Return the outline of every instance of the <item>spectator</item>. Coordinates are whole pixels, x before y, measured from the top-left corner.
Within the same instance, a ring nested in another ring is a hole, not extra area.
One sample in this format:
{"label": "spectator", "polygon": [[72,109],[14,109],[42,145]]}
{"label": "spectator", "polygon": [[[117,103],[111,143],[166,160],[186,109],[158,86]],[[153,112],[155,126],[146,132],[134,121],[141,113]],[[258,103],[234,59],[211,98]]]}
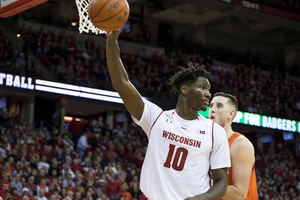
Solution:
{"label": "spectator", "polygon": [[[63,188],[67,187],[69,183],[68,184],[68,180],[73,180],[72,175],[72,174],[67,172],[64,176],[65,177],[61,177],[63,178],[62,185]],[[72,184],[72,187],[75,187],[74,181]]]}
{"label": "spectator", "polygon": [[72,191],[75,195],[76,193],[76,189],[74,188],[75,184],[74,183],[72,180],[73,179],[68,179],[67,181],[68,185],[64,188],[68,191]]}
{"label": "spectator", "polygon": [[128,192],[129,187],[128,186],[126,182],[122,183],[122,194],[123,200],[131,200],[132,198],[132,196],[130,192]]}
{"label": "spectator", "polygon": [[77,143],[77,142],[82,132],[83,128],[83,124],[79,121],[77,121],[75,116],[74,116],[72,121],[70,123],[68,127],[68,131],[72,133],[73,139],[73,141],[76,145]]}
{"label": "spectator", "polygon": [[8,176],[4,173],[2,173],[2,180],[0,180],[0,184],[5,191],[8,192],[11,188],[11,182],[8,178]]}
{"label": "spectator", "polygon": [[[47,200],[47,198],[45,196],[45,190],[44,189],[40,189],[39,191],[38,200]],[[33,199],[34,200],[34,196]]]}
{"label": "spectator", "polygon": [[115,180],[113,176],[114,175],[108,175],[107,178],[107,184],[106,182],[104,190],[103,192],[108,196],[106,197],[111,198],[111,196],[118,198],[121,196],[121,192],[122,192],[121,188],[121,184],[119,180]]}
{"label": "spectator", "polygon": [[100,136],[100,132],[95,132],[95,133],[92,139],[91,144],[93,150],[95,150],[98,146],[99,148]]}
{"label": "spectator", "polygon": [[[49,163],[51,162],[53,157],[52,146],[47,144],[45,144],[43,148],[43,151],[41,153],[42,157],[44,155],[46,156],[46,160],[48,164]],[[45,139],[43,137],[43,131],[42,133],[40,130],[39,135],[42,139],[45,143]],[[51,174],[50,171],[49,173]]]}
{"label": "spectator", "polygon": [[15,188],[17,188],[17,195],[21,195],[22,193],[22,191],[23,187],[21,181],[20,183],[21,178],[20,180],[21,177],[20,174],[16,174],[14,178],[14,181],[11,182],[11,186]]}
{"label": "spectator", "polygon": [[47,159],[46,155],[42,155],[41,160],[38,164],[38,170],[42,170],[40,169],[45,168],[47,175],[48,173],[48,171],[50,167],[51,166],[47,163]]}
{"label": "spectator", "polygon": [[110,200],[104,192],[101,196],[100,200]]}
{"label": "spectator", "polygon": [[91,146],[88,143],[88,132],[86,131],[79,139],[77,145],[77,149],[79,152],[79,157],[82,158],[84,157],[86,149]]}
{"label": "spectator", "polygon": [[57,144],[55,147],[56,151],[53,155],[54,158],[56,158],[57,163],[60,165],[64,163],[65,161],[65,155],[62,148],[60,148]]}
{"label": "spectator", "polygon": [[58,129],[60,128],[61,121],[61,117],[59,108],[58,107],[52,115],[52,123],[55,128]]}
{"label": "spectator", "polygon": [[9,190],[9,194],[13,199],[14,200],[18,200],[19,199],[19,195],[17,193],[17,188],[13,187]]}
{"label": "spectator", "polygon": [[56,158],[52,158],[52,160],[49,170],[49,174],[52,174],[53,169],[54,170],[56,171],[58,176],[60,176],[62,174],[62,170],[61,165],[59,165]]}
{"label": "spectator", "polygon": [[[50,196],[50,200],[57,200],[57,198],[55,194],[51,194]],[[77,200],[76,198],[75,200]],[[79,199],[78,198],[78,200],[79,200]]]}
{"label": "spectator", "polygon": [[109,143],[109,147],[106,151],[106,154],[109,161],[116,161],[116,160],[118,156],[118,155],[115,150],[115,147],[112,142]]}
{"label": "spectator", "polygon": [[81,200],[82,198],[82,196],[80,192],[76,192],[74,200]]}
{"label": "spectator", "polygon": [[6,158],[7,157],[7,153],[5,149],[5,143],[3,140],[0,144],[0,156],[3,156],[1,157]]}
{"label": "spectator", "polygon": [[17,57],[16,64],[18,65],[19,69],[19,71],[18,69],[20,75],[25,75],[25,70],[26,64],[25,55],[22,51],[22,54],[21,52],[18,58]]}
{"label": "spectator", "polygon": [[129,192],[130,192],[133,198],[134,199],[136,199],[141,195],[141,191],[136,183],[134,183],[133,182],[132,187],[129,188]]}
{"label": "spectator", "polygon": [[30,197],[30,200],[31,198],[31,196],[29,195],[29,191],[28,188],[24,187],[23,187],[21,196],[23,197],[26,196]]}
{"label": "spectator", "polygon": [[25,183],[23,187],[23,193],[24,191],[24,187],[25,189],[26,187],[25,192],[27,188],[29,195],[30,196],[38,195],[37,194],[37,185],[34,184],[34,180],[35,178],[34,176],[30,176],[28,180],[28,183]]}
{"label": "spectator", "polygon": [[45,192],[45,196],[48,200],[50,198],[53,193],[54,195],[54,191],[58,190],[55,188],[55,184],[52,182],[51,182],[48,187],[49,189],[49,191],[47,192]]}
{"label": "spectator", "polygon": [[63,138],[63,142],[65,146],[66,147],[70,148],[73,152],[74,149],[74,142],[70,139],[69,138],[68,134],[64,134]]}
{"label": "spectator", "polygon": [[101,177],[97,177],[96,176],[94,185],[93,189],[97,192],[99,199],[103,193],[104,188],[105,184],[105,181],[102,179],[98,179]]}
{"label": "spectator", "polygon": [[46,180],[44,178],[40,180],[40,183],[37,187],[37,193],[39,197],[44,197],[40,195],[41,190],[43,195],[45,195],[45,193],[48,193],[49,191],[49,189],[47,185],[46,186]]}
{"label": "spectator", "polygon": [[[69,199],[72,200],[73,200],[74,196],[74,192],[70,190],[67,190],[67,197],[71,198]],[[76,192],[76,191],[75,190],[75,192]]]}

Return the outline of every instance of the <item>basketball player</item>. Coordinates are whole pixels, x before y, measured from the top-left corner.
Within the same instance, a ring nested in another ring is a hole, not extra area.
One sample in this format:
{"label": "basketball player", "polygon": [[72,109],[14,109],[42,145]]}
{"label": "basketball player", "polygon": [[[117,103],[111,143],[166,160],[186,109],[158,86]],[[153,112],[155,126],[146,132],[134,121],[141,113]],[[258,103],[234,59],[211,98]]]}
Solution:
{"label": "basketball player", "polygon": [[233,96],[229,94],[219,92],[215,94],[210,103],[209,118],[220,125],[225,129],[227,136],[230,149],[231,166],[228,170],[228,185],[227,190],[225,195],[222,199],[226,200],[239,199],[254,200],[258,200],[257,188],[255,170],[254,164],[255,162],[254,148],[250,141],[243,135],[239,133],[233,131],[231,125],[234,118],[237,112],[238,108],[238,104],[237,99]]}
{"label": "basketball player", "polygon": [[[190,62],[188,69],[184,69],[176,74],[172,78],[171,83],[178,94],[178,100],[176,108],[168,111],[164,111],[156,105],[142,98],[136,89],[131,83],[125,70],[120,58],[120,52],[118,44],[118,39],[121,29],[107,33],[107,41],[106,45],[107,63],[109,72],[114,89],[119,93],[127,109],[137,124],[141,126],[147,135],[149,141],[146,154],[142,168],[140,184],[141,189],[148,199],[153,200],[179,200],[186,199],[190,200],[194,199],[203,200],[216,200],[224,196],[227,186],[227,168],[230,167],[230,161],[229,148],[225,132],[222,127],[210,120],[198,115],[198,110],[206,110],[211,96],[209,91],[211,86],[208,80],[211,75],[198,65],[193,66]],[[208,172],[212,169],[215,184],[210,188]]]}

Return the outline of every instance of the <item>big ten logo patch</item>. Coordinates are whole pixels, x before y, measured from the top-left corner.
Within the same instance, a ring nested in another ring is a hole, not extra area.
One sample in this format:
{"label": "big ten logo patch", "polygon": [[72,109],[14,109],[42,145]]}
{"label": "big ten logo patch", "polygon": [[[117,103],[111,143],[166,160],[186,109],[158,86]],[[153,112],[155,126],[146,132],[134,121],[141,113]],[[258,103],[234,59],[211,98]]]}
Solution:
{"label": "big ten logo patch", "polygon": [[168,119],[166,119],[166,122],[172,123],[172,121]]}

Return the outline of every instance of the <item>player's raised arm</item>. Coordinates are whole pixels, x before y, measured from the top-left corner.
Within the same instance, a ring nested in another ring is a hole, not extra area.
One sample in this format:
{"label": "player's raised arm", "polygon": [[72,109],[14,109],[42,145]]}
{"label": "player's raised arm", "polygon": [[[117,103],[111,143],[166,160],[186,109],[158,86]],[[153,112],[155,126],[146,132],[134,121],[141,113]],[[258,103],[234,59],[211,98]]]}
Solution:
{"label": "player's raised arm", "polygon": [[127,109],[132,116],[139,120],[142,115],[144,107],[144,103],[139,93],[129,80],[128,75],[122,63],[120,56],[120,51],[118,43],[118,37],[122,29],[118,29],[118,30],[106,33],[106,37],[107,35],[106,52],[108,69],[111,79],[113,88],[118,92],[122,99]]}

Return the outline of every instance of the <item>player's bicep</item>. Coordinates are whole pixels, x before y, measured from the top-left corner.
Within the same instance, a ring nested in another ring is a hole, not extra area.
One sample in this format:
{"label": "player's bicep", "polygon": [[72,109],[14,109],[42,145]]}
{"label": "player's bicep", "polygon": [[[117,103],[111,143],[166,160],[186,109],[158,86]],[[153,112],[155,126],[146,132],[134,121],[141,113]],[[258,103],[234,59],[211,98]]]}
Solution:
{"label": "player's bicep", "polygon": [[232,171],[232,180],[233,184],[237,189],[243,197],[246,197],[248,190],[250,182],[252,170],[255,160],[254,153],[254,149],[252,145],[247,139],[243,137],[238,137],[240,138],[236,138],[230,149],[231,153]]}
{"label": "player's bicep", "polygon": [[123,101],[125,106],[130,114],[137,119],[140,120],[141,117],[144,109],[144,103],[141,96],[134,86],[133,86],[131,82],[128,81],[127,83],[126,81],[122,87],[122,90],[119,90],[118,92]]}

